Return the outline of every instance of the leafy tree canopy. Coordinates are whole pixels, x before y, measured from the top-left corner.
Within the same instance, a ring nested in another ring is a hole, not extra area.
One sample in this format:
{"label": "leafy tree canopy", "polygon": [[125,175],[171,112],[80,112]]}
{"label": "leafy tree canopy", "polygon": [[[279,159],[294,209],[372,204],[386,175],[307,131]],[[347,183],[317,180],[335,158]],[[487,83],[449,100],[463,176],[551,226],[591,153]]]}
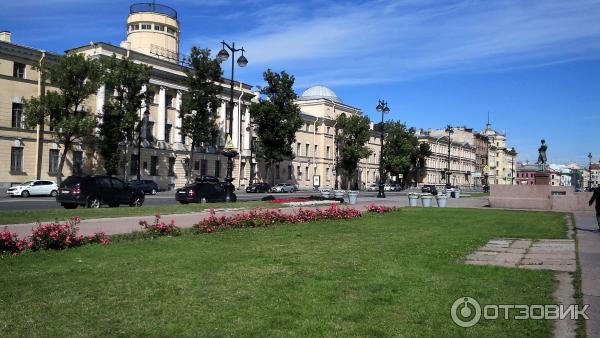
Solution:
{"label": "leafy tree canopy", "polygon": [[340,167],[345,171],[349,178],[352,178],[356,172],[360,160],[369,156],[372,152],[366,145],[371,137],[370,120],[367,116],[357,115],[352,115],[348,118],[344,113],[337,118],[337,125],[339,129],[337,137],[337,141],[339,145],[339,153]]}

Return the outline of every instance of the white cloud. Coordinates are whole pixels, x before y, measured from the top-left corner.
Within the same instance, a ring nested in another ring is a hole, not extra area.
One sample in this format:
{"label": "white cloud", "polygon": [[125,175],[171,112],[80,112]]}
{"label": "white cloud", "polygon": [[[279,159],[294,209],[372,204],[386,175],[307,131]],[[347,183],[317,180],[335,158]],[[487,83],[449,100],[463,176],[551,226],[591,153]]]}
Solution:
{"label": "white cloud", "polygon": [[[576,59],[597,58],[600,54],[600,3],[596,1],[564,1],[514,2],[510,1],[476,2],[467,1],[441,5],[436,2],[406,1],[372,1],[361,4],[313,1],[304,5],[297,3],[267,6],[247,14],[247,18],[255,23],[254,29],[236,34],[231,39],[243,43],[252,66],[258,69],[270,68],[293,70],[299,84],[322,83],[344,85],[399,81],[446,72],[465,71],[491,71],[510,68],[531,67]],[[219,41],[210,37],[201,41]]]}

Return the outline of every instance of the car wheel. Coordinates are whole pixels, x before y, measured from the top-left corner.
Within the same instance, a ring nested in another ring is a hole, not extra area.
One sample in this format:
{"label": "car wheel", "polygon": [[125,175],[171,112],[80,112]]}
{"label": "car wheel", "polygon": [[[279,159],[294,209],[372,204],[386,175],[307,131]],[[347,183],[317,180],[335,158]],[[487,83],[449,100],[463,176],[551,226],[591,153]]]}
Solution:
{"label": "car wheel", "polygon": [[78,206],[78,204],[64,203],[61,205],[66,209],[76,209]]}
{"label": "car wheel", "polygon": [[21,195],[22,197],[26,198],[30,196],[30,193],[26,190],[22,192]]}
{"label": "car wheel", "polygon": [[51,197],[56,197],[58,194],[59,193],[55,190],[52,190],[50,194]]}
{"label": "car wheel", "polygon": [[156,195],[157,194],[157,190],[153,188],[151,191],[151,195]]}
{"label": "car wheel", "polygon": [[88,199],[87,207],[90,208],[100,208],[101,204],[101,200],[100,197],[96,196],[93,196]]}
{"label": "car wheel", "polygon": [[129,206],[134,207],[141,207],[143,204],[143,198],[140,196],[133,196],[130,201]]}

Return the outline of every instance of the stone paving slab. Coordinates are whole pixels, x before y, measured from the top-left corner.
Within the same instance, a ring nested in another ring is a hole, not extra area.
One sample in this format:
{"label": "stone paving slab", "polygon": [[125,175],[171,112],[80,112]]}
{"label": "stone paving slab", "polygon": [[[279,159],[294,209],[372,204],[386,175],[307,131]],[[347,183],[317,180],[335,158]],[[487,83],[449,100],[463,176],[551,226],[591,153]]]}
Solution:
{"label": "stone paving slab", "polygon": [[528,269],[574,272],[576,268],[575,243],[573,239],[557,240],[548,240],[544,239],[538,240],[509,238],[511,239],[495,239],[490,241],[473,253],[469,254],[465,260],[465,264],[516,267]]}

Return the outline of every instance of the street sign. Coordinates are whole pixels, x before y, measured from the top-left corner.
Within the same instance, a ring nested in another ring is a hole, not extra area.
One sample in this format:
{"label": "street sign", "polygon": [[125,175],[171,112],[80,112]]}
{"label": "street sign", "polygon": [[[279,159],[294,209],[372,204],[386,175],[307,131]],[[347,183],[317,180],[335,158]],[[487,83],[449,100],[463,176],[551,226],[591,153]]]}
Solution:
{"label": "street sign", "polygon": [[320,185],[320,176],[318,175],[314,175],[313,178],[313,186],[315,187],[319,187]]}

